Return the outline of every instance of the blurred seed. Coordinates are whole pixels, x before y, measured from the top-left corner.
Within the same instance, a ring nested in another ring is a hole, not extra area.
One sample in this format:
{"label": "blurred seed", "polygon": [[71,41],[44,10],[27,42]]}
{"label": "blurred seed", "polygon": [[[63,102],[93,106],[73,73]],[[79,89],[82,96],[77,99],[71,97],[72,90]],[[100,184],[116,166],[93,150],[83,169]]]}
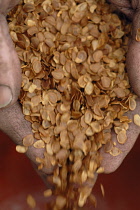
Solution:
{"label": "blurred seed", "polygon": [[36,202],[33,196],[29,194],[27,197],[27,204],[28,204],[31,209],[32,207],[32,209],[36,207]]}
{"label": "blurred seed", "polygon": [[100,184],[100,186],[103,197],[105,196],[105,193],[104,188],[102,184]]}
{"label": "blurred seed", "polygon": [[52,190],[50,189],[46,190],[44,192],[44,197],[48,197],[52,195]]}

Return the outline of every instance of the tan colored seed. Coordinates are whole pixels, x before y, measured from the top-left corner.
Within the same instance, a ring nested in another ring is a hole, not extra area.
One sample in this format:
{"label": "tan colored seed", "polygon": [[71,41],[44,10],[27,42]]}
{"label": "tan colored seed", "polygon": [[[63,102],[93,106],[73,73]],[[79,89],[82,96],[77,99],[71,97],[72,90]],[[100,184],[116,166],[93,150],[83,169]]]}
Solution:
{"label": "tan colored seed", "polygon": [[37,140],[33,145],[35,148],[40,149],[45,147],[45,145],[44,141],[40,140]]}
{"label": "tan colored seed", "polygon": [[19,153],[26,153],[26,152],[28,149],[29,148],[24,146],[18,145],[16,147],[16,151]]}
{"label": "tan colored seed", "polygon": [[105,192],[104,187],[101,183],[100,186],[103,197],[105,196]]}
{"label": "tan colored seed", "polygon": [[123,129],[118,133],[117,138],[117,139],[120,144],[124,144],[127,140],[126,130]]}
{"label": "tan colored seed", "polygon": [[63,209],[65,207],[66,203],[66,198],[62,196],[57,196],[56,201],[56,205],[58,208],[59,209]]}
{"label": "tan colored seed", "polygon": [[136,100],[134,98],[130,98],[129,101],[129,109],[131,110],[135,110],[136,106]]}
{"label": "tan colored seed", "polygon": [[36,207],[36,202],[33,196],[29,194],[27,197],[27,204],[28,204],[31,209],[32,207],[32,209]]}
{"label": "tan colored seed", "polygon": [[27,135],[27,136],[23,138],[23,145],[26,147],[31,146],[34,142],[34,138],[32,134],[31,134]]}
{"label": "tan colored seed", "polygon": [[140,115],[139,114],[135,114],[134,117],[134,123],[138,126],[140,126]]}
{"label": "tan colored seed", "polygon": [[44,192],[44,197],[48,197],[52,195],[52,190],[50,189],[46,190]]}
{"label": "tan colored seed", "polygon": [[104,173],[104,167],[99,167],[96,172],[99,174],[102,173]]}
{"label": "tan colored seed", "polygon": [[115,147],[111,147],[113,148],[108,152],[113,156],[117,156],[121,154],[122,152],[119,148]]}

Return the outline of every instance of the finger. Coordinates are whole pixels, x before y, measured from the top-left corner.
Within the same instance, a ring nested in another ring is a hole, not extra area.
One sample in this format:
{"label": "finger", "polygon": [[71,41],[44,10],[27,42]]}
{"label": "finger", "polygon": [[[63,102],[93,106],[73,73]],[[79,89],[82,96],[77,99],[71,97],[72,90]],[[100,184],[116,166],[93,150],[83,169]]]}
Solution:
{"label": "finger", "polygon": [[7,15],[8,12],[21,1],[19,0],[0,0],[0,13],[6,15]]}
{"label": "finger", "polygon": [[131,3],[132,6],[134,10],[139,9],[140,7],[140,1],[138,0],[132,0]]}
{"label": "finger", "polygon": [[124,7],[131,8],[131,4],[129,0],[109,0],[109,2],[117,6]]}
{"label": "finger", "polygon": [[129,0],[109,0],[109,2],[113,4],[118,10],[119,8],[119,12],[120,11],[127,16],[127,19],[128,17],[131,21],[133,19],[134,11],[131,4]]}
{"label": "finger", "polygon": [[135,93],[139,96],[140,96],[140,42],[136,40],[138,40],[137,34],[138,30],[140,27],[140,12],[138,12],[134,15],[132,31],[132,35],[130,41],[128,49],[128,51],[126,59],[126,65],[130,82],[133,89]]}
{"label": "finger", "polygon": [[16,102],[17,100],[20,92],[21,82],[21,72],[19,59],[18,59],[16,51],[15,51],[13,43],[10,37],[8,28],[6,20],[4,16],[2,15],[0,15],[0,108],[4,107],[10,104],[10,105]]}
{"label": "finger", "polygon": [[132,123],[129,124],[129,129],[127,131],[127,142],[124,144],[123,145],[118,143],[116,135],[113,131],[112,134],[112,141],[115,142],[117,149],[118,147],[121,151],[121,154],[115,157],[109,154],[110,153],[105,153],[105,151],[103,147],[101,150],[101,155],[103,159],[102,160],[102,166],[104,167],[105,171],[105,173],[110,173],[115,171],[121,164],[125,158],[128,153],[129,153],[138,137],[138,136],[140,132],[140,127],[134,124],[133,121],[134,115],[140,113],[140,99],[138,99],[137,102],[137,106],[135,110],[134,111],[130,111],[126,114],[132,121]]}
{"label": "finger", "polygon": [[[5,109],[0,109],[0,129],[10,137],[15,143],[19,145],[23,145],[22,140],[24,137],[32,133],[31,123],[25,120],[23,115],[22,112],[20,104],[18,102],[13,105],[9,107],[3,108]],[[26,153],[27,156],[36,164],[37,164],[36,159],[36,157],[43,158],[44,158],[44,149],[37,149],[32,146],[30,147],[29,147]],[[50,162],[48,161],[46,161],[46,163],[45,167],[42,168],[42,171],[47,174],[51,174],[53,170],[53,168]]]}

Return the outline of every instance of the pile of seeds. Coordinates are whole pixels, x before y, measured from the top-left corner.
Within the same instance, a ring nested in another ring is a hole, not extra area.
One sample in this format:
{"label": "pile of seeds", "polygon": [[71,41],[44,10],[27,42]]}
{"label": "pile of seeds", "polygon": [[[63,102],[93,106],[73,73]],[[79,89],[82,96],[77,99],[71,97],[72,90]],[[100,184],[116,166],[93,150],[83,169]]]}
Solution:
{"label": "pile of seeds", "polygon": [[24,0],[10,13],[8,18],[11,37],[15,44],[16,50],[21,61],[22,75],[22,83],[20,101],[22,105],[25,118],[32,123],[32,130],[36,140],[35,144],[32,134],[22,139],[25,147],[19,148],[25,152],[31,144],[36,148],[45,148],[44,159],[36,157],[36,160],[39,164],[38,169],[40,170],[44,167],[55,166],[52,178],[52,183],[56,186],[53,192],[49,189],[44,192],[44,196],[56,195],[56,201],[52,209],[75,209],[84,206],[88,197],[95,203],[95,199],[91,193],[97,174],[105,171],[101,166],[101,158],[99,152],[100,148],[105,144],[105,151],[109,153],[113,156],[118,156],[121,152],[113,143],[111,136],[111,128],[116,132],[119,144],[124,144],[127,140],[126,131],[130,122],[129,118],[123,114],[130,110],[134,110],[136,106],[135,97],[130,91],[130,87],[127,75],[125,71],[125,60],[130,26],[121,21],[117,15],[112,13],[110,6],[103,0]]}

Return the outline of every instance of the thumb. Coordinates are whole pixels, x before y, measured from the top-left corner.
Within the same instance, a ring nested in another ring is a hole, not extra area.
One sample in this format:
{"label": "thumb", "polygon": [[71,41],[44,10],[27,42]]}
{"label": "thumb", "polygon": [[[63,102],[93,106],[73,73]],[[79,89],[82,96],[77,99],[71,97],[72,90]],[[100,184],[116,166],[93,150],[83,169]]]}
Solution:
{"label": "thumb", "polygon": [[13,43],[10,37],[10,36],[6,19],[3,15],[0,14],[0,108],[2,108],[8,105],[14,104],[16,100],[17,101],[20,91],[21,83],[21,74],[20,63],[15,50],[14,47]]}
{"label": "thumb", "polygon": [[133,19],[132,32],[132,36],[130,40],[129,46],[128,47],[128,51],[126,61],[126,65],[130,82],[133,89],[135,93],[139,96],[140,96],[140,11],[137,11],[134,16]]}

